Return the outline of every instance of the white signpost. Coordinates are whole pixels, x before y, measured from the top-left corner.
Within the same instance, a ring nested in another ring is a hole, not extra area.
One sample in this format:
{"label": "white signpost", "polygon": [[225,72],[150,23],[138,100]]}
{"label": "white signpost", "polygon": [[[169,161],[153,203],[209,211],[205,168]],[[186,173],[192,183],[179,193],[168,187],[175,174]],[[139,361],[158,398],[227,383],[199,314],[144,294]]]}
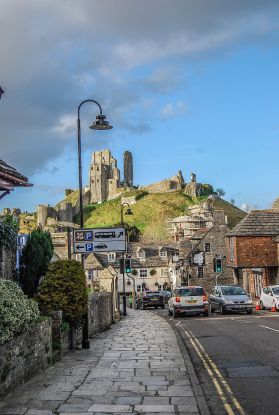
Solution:
{"label": "white signpost", "polygon": [[102,228],[78,229],[74,230],[73,245],[73,253],[106,252],[126,251],[126,233],[124,227],[120,227],[118,228]]}

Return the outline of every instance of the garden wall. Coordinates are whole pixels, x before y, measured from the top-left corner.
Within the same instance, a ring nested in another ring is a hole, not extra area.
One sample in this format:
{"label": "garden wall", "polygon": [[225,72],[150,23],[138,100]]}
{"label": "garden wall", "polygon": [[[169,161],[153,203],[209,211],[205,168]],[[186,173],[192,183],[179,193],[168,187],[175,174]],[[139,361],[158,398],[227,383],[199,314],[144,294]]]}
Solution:
{"label": "garden wall", "polygon": [[113,306],[112,293],[101,292],[99,293],[94,293],[89,296],[88,304],[89,338],[92,338],[95,334],[104,330],[110,327],[113,322]]}
{"label": "garden wall", "polygon": [[25,333],[18,336],[12,340],[0,346],[0,397],[7,393],[11,388],[25,381],[30,377],[40,372],[48,366],[52,360],[52,338],[51,319],[48,318],[37,324]]}

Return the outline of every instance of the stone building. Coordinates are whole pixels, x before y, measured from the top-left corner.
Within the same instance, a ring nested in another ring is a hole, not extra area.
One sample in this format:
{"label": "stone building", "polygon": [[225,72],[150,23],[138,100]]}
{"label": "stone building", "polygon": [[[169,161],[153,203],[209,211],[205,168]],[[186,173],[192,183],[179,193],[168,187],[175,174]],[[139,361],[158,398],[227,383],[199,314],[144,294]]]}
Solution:
{"label": "stone building", "polygon": [[171,235],[174,241],[178,241],[184,238],[191,238],[194,234],[196,232],[201,229],[210,229],[213,225],[213,205],[209,199],[199,204],[191,206],[187,209],[187,215],[179,216],[167,222],[167,228]]}
{"label": "stone building", "polygon": [[[171,247],[161,247],[153,245],[141,245],[137,243],[130,243],[127,254],[131,257],[132,272],[131,276],[135,279],[135,286],[137,293],[146,290],[162,290],[167,288],[174,288],[180,284],[180,271],[178,266],[178,249]],[[94,280],[98,280],[102,286],[104,282],[104,271],[111,267],[117,273],[118,287],[119,292],[123,293],[123,279],[120,273],[120,261],[122,254],[118,252],[110,252],[108,253],[95,253],[89,255],[85,262],[85,269],[87,277],[87,281],[88,287]],[[125,274],[125,290],[129,295],[133,290],[133,280]]]}
{"label": "stone building", "polygon": [[233,270],[235,279],[237,283],[243,285],[244,289],[251,294],[252,298],[256,299],[259,298],[262,288],[267,285],[279,284],[279,275],[278,270],[279,264],[278,253],[279,219],[279,210],[253,210],[227,234],[227,266]]}
{"label": "stone building", "polygon": [[[179,256],[181,263],[181,271],[184,282],[190,285],[202,285],[208,294],[216,283],[233,284],[234,282],[233,273],[231,269],[227,267],[226,262],[227,249],[226,240],[226,236],[229,230],[224,211],[220,210],[216,210],[212,212],[212,226],[209,228],[199,228],[190,238],[186,238],[180,242],[179,249]],[[221,270],[218,272],[216,265],[218,259],[221,265]]]}

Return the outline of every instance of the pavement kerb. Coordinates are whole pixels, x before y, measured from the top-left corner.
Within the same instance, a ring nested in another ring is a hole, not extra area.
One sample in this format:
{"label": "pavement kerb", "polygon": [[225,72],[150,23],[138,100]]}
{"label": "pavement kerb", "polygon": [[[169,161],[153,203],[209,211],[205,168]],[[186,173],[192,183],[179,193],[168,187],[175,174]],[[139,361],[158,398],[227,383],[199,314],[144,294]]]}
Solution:
{"label": "pavement kerb", "polygon": [[179,330],[178,327],[174,326],[169,322],[167,318],[156,313],[156,315],[165,319],[173,330],[176,336],[177,341],[187,369],[192,387],[193,387],[193,391],[197,401],[200,412],[203,415],[212,415],[207,404],[204,394],[192,363],[188,352],[187,347]]}

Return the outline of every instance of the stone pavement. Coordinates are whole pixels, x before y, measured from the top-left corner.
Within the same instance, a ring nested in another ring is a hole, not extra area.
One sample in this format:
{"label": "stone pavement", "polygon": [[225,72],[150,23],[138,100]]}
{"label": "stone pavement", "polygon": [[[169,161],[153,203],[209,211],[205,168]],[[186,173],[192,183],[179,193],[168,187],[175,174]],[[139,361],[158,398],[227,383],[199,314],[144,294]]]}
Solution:
{"label": "stone pavement", "polygon": [[13,390],[0,404],[0,415],[50,415],[57,414],[61,415],[146,414],[208,414],[206,407],[200,411],[197,402],[203,402],[203,397],[195,383],[195,377],[191,363],[187,364],[187,353],[185,349],[182,355],[175,333],[166,320],[149,311],[135,310],[129,310],[128,316],[110,329],[98,335],[91,340],[91,349],[75,351],[65,356],[62,360],[25,384]]}

